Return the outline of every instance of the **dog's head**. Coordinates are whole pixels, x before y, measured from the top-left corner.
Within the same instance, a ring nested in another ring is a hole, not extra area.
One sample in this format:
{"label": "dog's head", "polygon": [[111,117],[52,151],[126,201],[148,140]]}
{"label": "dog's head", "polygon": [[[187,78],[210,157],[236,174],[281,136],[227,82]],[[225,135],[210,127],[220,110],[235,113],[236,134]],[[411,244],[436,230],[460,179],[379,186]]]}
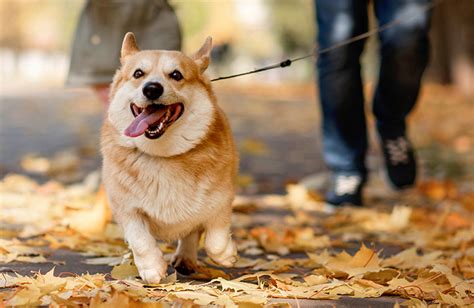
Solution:
{"label": "dog's head", "polygon": [[182,154],[190,150],[200,143],[206,135],[214,118],[215,110],[215,101],[210,86],[209,80],[203,74],[209,64],[209,57],[212,45],[210,36],[197,53],[189,57],[178,51],[152,50],[139,51],[133,33],[127,33],[122,44],[121,57],[121,67],[115,74],[111,89],[111,101],[108,112],[108,119],[121,135],[120,139],[122,144],[131,147],[136,147],[140,150],[150,155],[166,157]]}

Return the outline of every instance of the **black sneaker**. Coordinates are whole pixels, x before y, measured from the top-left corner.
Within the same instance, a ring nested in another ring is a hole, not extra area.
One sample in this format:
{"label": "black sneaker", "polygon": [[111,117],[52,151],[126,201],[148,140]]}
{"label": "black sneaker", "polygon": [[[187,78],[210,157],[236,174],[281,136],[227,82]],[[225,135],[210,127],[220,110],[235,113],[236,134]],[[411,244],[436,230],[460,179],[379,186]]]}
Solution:
{"label": "black sneaker", "polygon": [[414,185],[416,177],[416,161],[414,151],[408,139],[404,136],[399,136],[394,138],[382,138],[382,146],[388,178],[395,188],[400,189],[409,187]]}
{"label": "black sneaker", "polygon": [[337,206],[345,204],[349,204],[357,206],[362,206],[362,189],[366,181],[365,176],[355,173],[337,173],[333,176],[331,189],[327,192],[326,197],[326,202]]}

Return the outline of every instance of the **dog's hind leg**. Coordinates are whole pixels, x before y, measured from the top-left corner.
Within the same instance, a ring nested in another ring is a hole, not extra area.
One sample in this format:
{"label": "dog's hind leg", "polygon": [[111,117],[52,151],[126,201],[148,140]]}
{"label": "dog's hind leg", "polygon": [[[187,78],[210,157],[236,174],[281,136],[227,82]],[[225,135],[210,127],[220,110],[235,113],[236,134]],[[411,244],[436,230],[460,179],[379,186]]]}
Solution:
{"label": "dog's hind leg", "polygon": [[231,210],[229,213],[224,216],[220,215],[214,220],[206,225],[205,244],[206,253],[216,263],[225,267],[232,267],[238,258],[236,246],[232,238],[230,230],[230,220]]}
{"label": "dog's hind leg", "polygon": [[175,254],[171,262],[172,266],[181,274],[185,275],[189,275],[195,272],[197,267],[197,254],[199,242],[201,231],[194,231],[187,236],[179,240],[177,249]]}

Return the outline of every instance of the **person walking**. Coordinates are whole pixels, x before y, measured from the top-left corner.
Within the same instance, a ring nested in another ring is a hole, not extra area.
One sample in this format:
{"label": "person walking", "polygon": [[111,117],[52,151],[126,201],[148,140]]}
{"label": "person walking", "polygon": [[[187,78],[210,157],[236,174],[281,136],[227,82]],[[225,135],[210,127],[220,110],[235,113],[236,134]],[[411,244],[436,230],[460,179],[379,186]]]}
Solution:
{"label": "person walking", "polygon": [[[420,88],[421,79],[428,62],[429,46],[428,33],[430,21],[430,14],[425,8],[430,4],[430,0],[373,0],[373,6],[375,15],[380,26],[400,19],[394,26],[386,29],[378,34],[380,42],[380,67],[378,81],[373,100],[373,110],[376,120],[376,127],[379,135],[388,177],[393,187],[400,189],[411,186],[416,182],[416,162],[414,150],[406,134],[406,118],[415,105]],[[344,46],[320,55],[317,62],[317,69],[323,120],[323,158],[332,172],[332,185],[326,196],[326,202],[335,205],[349,203],[355,205],[362,205],[362,191],[367,179],[367,171],[365,160],[367,149],[367,127],[364,109],[364,97],[360,58],[366,41],[362,40]],[[368,31],[368,1],[358,0],[315,0],[316,16],[319,34],[317,40],[321,50]]]}
{"label": "person walking", "polygon": [[166,0],[135,0],[131,1],[115,0],[88,0],[81,14],[74,38],[69,72],[66,85],[71,86],[88,86],[92,87],[104,103],[108,102],[109,87],[115,72],[120,65],[119,61],[122,41],[125,33],[133,31],[142,49],[156,49],[181,50],[181,34],[177,17],[173,9]]}

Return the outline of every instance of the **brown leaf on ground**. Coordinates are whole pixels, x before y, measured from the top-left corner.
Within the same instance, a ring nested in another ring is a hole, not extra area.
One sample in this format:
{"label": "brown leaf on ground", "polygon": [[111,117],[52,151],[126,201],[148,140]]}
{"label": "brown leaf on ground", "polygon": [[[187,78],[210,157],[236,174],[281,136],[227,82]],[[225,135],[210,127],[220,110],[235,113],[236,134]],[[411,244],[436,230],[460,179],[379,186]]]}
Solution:
{"label": "brown leaf on ground", "polygon": [[[430,303],[445,305],[471,305],[473,301],[474,226],[472,212],[467,210],[460,193],[437,193],[437,184],[426,190],[436,200],[433,207],[427,207],[426,199],[417,199],[407,194],[408,203],[390,208],[342,208],[329,215],[293,203],[317,204],[305,190],[299,198],[271,195],[244,198],[246,205],[234,217],[233,234],[242,257],[233,270],[229,271],[204,264],[196,266],[196,274],[186,277],[173,273],[157,285],[146,285],[140,280],[119,227],[107,221],[108,215],[104,209],[103,195],[97,193],[98,185],[93,176],[82,183],[65,186],[52,181],[41,185],[26,177],[11,175],[0,181],[1,206],[2,210],[0,234],[7,236],[0,240],[0,262],[11,264],[22,262],[49,262],[48,255],[42,253],[44,248],[73,250],[87,254],[86,264],[105,264],[114,266],[110,274],[57,275],[54,271],[27,276],[4,274],[0,275],[1,296],[5,305],[56,306],[125,306],[210,305],[234,307],[247,305],[262,306],[270,303],[271,299],[336,299],[344,295],[357,298],[396,295],[409,299],[408,304],[423,305]],[[100,226],[100,232],[88,232],[83,213],[93,213],[97,221],[108,222]],[[159,242],[161,250],[170,257],[176,246]],[[380,248],[380,244],[395,250],[386,256]],[[73,221],[78,217],[74,230],[66,221]],[[267,223],[261,219],[270,214],[271,220]]]}

